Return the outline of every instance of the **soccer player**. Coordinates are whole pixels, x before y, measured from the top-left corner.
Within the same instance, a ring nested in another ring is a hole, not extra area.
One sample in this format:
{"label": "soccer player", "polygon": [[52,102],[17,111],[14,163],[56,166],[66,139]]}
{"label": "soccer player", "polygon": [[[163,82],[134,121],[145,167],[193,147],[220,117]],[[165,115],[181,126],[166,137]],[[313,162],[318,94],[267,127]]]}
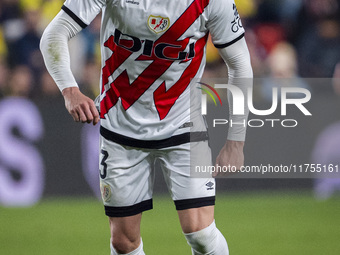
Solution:
{"label": "soccer player", "polygon": [[[211,165],[211,154],[207,139],[207,133],[200,107],[200,90],[190,88],[198,86],[192,79],[201,77],[205,64],[205,49],[209,32],[214,43],[228,67],[229,83],[238,86],[246,93],[245,88],[237,79],[242,78],[252,78],[252,68],[241,21],[233,0],[66,0],[60,12],[46,29],[41,40],[41,48],[47,68],[64,96],[66,108],[75,121],[97,124],[100,118],[100,176],[102,197],[106,214],[109,218],[111,235],[111,255],[120,254],[144,254],[140,231],[141,213],[152,208],[152,192],[154,176],[153,163],[157,158],[160,162],[167,185],[175,204],[183,232],[194,254],[207,254],[224,255],[229,254],[227,242],[216,226],[214,220],[215,184],[214,177],[190,178],[190,165],[202,160]],[[88,25],[100,12],[102,13],[101,36],[102,72],[100,84],[100,110],[99,114],[93,101],[81,93],[70,69],[68,46],[68,41]],[[245,127],[235,126],[229,129],[227,141],[215,162],[220,165],[233,165],[239,167],[243,164],[243,150],[245,135]],[[231,119],[236,120],[239,116],[231,115]],[[206,156],[200,158],[199,153]]]}

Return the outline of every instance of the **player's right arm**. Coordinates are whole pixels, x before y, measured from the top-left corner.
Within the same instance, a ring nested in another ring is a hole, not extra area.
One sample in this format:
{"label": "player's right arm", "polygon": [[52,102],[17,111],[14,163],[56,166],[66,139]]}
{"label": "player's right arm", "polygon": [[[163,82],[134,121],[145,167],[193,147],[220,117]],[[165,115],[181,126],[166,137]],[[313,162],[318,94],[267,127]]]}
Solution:
{"label": "player's right arm", "polygon": [[99,115],[93,101],[80,92],[79,88],[70,68],[70,56],[68,46],[68,41],[82,30],[82,27],[69,15],[62,10],[59,13],[46,28],[41,39],[40,47],[45,63],[47,69],[62,93],[65,100],[65,105],[75,122],[91,123],[96,124],[99,122]]}

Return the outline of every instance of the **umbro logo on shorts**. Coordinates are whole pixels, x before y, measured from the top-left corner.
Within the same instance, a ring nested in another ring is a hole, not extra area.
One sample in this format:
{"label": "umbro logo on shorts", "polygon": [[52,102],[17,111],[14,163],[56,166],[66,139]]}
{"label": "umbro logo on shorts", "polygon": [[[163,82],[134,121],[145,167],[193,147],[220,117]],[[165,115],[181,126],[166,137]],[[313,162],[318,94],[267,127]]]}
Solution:
{"label": "umbro logo on shorts", "polygon": [[207,190],[211,190],[214,189],[214,183],[210,181],[206,184]]}

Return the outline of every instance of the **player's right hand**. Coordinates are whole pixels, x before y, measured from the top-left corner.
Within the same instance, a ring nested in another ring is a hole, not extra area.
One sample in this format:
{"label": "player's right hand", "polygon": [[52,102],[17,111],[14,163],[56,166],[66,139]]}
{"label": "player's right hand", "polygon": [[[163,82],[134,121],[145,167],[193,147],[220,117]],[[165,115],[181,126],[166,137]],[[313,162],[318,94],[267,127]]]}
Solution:
{"label": "player's right hand", "polygon": [[66,108],[76,122],[89,123],[93,123],[93,125],[96,125],[99,121],[99,115],[98,111],[95,106],[93,100],[81,93],[78,87],[69,87],[71,88],[67,88],[63,89],[62,94],[64,96],[65,104]]}

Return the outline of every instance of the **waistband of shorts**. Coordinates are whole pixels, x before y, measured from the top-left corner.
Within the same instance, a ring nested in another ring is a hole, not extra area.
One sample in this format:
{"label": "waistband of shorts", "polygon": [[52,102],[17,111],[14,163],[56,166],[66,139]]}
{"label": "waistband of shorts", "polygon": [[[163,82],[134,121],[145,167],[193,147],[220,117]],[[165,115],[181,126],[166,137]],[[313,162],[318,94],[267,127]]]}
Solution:
{"label": "waistband of shorts", "polygon": [[190,132],[177,135],[165,139],[159,140],[142,140],[136,139],[119,134],[109,130],[101,126],[100,131],[101,136],[108,140],[122,145],[139,148],[152,149],[158,149],[175,146],[191,142],[196,142],[205,141],[209,139],[207,131],[194,132]]}

